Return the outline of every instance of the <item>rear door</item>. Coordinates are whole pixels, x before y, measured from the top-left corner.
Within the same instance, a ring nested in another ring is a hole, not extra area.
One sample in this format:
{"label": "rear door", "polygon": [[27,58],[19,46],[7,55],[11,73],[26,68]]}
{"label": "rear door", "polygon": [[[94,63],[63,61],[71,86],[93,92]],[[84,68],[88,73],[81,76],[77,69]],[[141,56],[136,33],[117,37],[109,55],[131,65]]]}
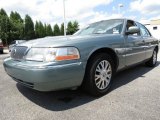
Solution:
{"label": "rear door", "polygon": [[[133,64],[141,62],[145,59],[145,40],[144,42],[143,38],[140,33],[135,33],[137,34],[130,34],[125,36],[126,44],[126,62],[125,60],[126,66],[134,65]],[[126,26],[126,31],[127,31],[129,27],[133,26],[137,26],[135,22],[130,20],[128,20]]]}

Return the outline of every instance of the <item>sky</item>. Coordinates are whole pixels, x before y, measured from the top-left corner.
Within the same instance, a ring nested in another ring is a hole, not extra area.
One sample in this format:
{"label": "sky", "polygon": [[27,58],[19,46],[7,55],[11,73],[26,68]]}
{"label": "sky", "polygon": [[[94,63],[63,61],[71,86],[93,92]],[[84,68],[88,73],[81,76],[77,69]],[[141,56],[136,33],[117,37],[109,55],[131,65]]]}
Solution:
{"label": "sky", "polygon": [[[155,19],[160,19],[160,0],[65,0],[66,16],[66,20],[67,22],[71,20],[76,20],[79,22],[80,26],[81,27],[86,25],[87,24],[98,21],[113,18],[121,18],[119,17],[129,18],[143,23],[150,20]],[[26,14],[27,14],[31,16],[34,22],[37,20],[43,21],[41,22],[50,24],[54,25],[56,23],[61,24],[63,21],[63,0],[0,0],[0,8],[1,8],[5,9],[8,15],[9,15],[11,11],[17,11],[22,17],[23,19]],[[119,3],[123,5],[123,7],[119,7]]]}

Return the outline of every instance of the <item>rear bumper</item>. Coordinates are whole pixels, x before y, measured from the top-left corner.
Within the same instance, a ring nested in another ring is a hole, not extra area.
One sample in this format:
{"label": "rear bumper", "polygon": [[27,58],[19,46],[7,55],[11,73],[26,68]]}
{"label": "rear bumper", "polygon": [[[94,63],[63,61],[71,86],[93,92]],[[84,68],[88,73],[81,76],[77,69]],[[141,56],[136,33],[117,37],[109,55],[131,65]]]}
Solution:
{"label": "rear bumper", "polygon": [[5,59],[3,64],[6,72],[10,76],[16,81],[23,85],[28,87],[34,89],[41,91],[52,91],[56,90],[69,88],[73,87],[80,86],[83,80],[85,69],[84,71],[83,63],[81,62],[72,63],[68,64],[51,66],[36,66],[26,65],[26,64],[24,65],[20,62],[12,60],[11,58],[6,58],[8,59]]}

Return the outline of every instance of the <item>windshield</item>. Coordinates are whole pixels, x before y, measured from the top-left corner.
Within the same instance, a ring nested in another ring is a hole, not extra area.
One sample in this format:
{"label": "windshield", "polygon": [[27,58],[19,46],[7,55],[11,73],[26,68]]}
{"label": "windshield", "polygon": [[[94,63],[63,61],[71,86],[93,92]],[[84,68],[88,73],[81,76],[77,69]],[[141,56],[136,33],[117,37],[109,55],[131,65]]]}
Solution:
{"label": "windshield", "polygon": [[120,34],[122,32],[123,22],[125,21],[116,19],[114,20],[110,20],[102,21],[91,24],[85,28],[77,32],[75,35],[82,35],[97,34]]}
{"label": "windshield", "polygon": [[24,40],[19,40],[18,42],[19,44],[22,43],[27,42]]}
{"label": "windshield", "polygon": [[26,42],[25,40],[15,40],[11,42],[10,45],[14,44],[18,44]]}

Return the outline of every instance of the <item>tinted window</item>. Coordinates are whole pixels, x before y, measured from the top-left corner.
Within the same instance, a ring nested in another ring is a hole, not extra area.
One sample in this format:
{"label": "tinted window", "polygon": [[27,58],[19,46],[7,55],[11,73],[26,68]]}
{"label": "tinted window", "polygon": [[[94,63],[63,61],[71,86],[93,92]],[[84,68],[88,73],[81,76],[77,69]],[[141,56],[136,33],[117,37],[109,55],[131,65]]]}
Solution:
{"label": "tinted window", "polygon": [[126,28],[128,31],[129,27],[135,26],[135,23],[133,21],[129,20],[128,19]]}

